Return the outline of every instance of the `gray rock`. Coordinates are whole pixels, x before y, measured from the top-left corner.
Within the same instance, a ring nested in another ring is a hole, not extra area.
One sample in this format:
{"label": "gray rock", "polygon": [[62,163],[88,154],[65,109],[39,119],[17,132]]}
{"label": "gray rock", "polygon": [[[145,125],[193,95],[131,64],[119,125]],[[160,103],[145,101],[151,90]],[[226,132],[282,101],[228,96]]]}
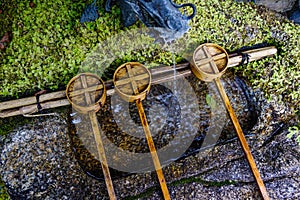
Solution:
{"label": "gray rock", "polygon": [[7,187],[8,192],[12,199],[55,199],[60,196],[60,199],[76,199],[85,194],[84,187],[85,178],[71,151],[66,133],[66,125],[64,120],[56,118],[49,118],[42,121],[37,119],[33,125],[27,125],[16,130],[6,137],[6,141],[0,148],[1,152],[0,156],[1,160],[0,165],[0,174]]}
{"label": "gray rock", "polygon": [[259,5],[263,5],[269,8],[278,12],[286,12],[291,10],[295,4],[296,0],[256,0],[256,4]]}

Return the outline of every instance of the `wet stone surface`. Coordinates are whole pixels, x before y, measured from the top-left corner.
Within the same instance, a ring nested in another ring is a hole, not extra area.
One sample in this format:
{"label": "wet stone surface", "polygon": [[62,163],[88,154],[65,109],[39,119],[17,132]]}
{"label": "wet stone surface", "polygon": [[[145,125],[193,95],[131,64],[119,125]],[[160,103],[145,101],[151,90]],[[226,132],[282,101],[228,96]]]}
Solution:
{"label": "wet stone surface", "polygon": [[[37,118],[35,123],[20,127],[4,138],[1,138],[1,151],[0,174],[7,187],[12,199],[108,199],[104,180],[94,178],[86,173],[87,169],[98,168],[94,172],[101,176],[101,171],[95,158],[96,153],[93,149],[93,138],[87,121],[83,118],[74,122],[83,127],[80,138],[84,137],[89,144],[88,150],[75,138],[79,126],[74,126],[67,122],[71,120],[60,117]],[[228,118],[216,147],[204,149],[200,151],[198,145],[202,144],[201,137],[208,136],[206,132],[210,126],[217,127],[212,125],[211,114],[215,115],[223,119],[221,109],[213,109],[207,105],[206,92],[200,87],[202,83],[192,79],[198,98],[199,106],[203,105],[200,114],[203,120],[198,121],[199,130],[196,135],[196,145],[192,145],[186,156],[171,163],[163,168],[165,176],[172,199],[260,199],[259,193],[251,172]],[[242,84],[236,85],[238,81],[230,77],[223,77],[226,90],[231,93],[230,98],[243,127],[248,125],[250,104],[244,94],[254,95],[253,100],[257,116],[255,123],[245,128],[245,134],[271,199],[299,199],[300,168],[299,161],[300,150],[294,138],[286,139],[288,125],[293,123],[290,110],[282,105],[278,105],[276,99],[267,102],[259,91],[242,92]],[[125,199],[129,197],[135,197],[141,199],[163,199],[161,194],[155,172],[137,173],[130,174],[126,173],[121,174],[117,170],[113,172],[113,182],[118,199]],[[119,136],[114,141],[121,146],[123,140],[132,146],[122,146],[126,150],[147,152],[145,140],[130,137],[111,126],[115,126],[112,118],[104,119],[103,114],[111,115],[109,105],[98,115],[99,119],[106,121],[101,127],[109,126],[110,130],[106,134],[113,139],[113,135]],[[157,111],[164,119],[168,119],[168,115],[177,116],[175,112],[164,114],[160,111],[161,107]],[[171,132],[160,145],[164,145],[173,140]],[[159,133],[154,137],[157,144],[164,137],[164,133]],[[145,104],[146,114],[151,115],[151,105]],[[209,94],[215,98],[217,107],[219,102],[212,88]],[[132,106],[131,118],[134,119],[134,106]],[[85,163],[90,163],[89,168],[83,168]],[[176,126],[176,120],[169,124]],[[75,153],[79,150],[84,151],[80,154]],[[175,117],[179,122],[182,118]],[[89,159],[91,162],[81,162]],[[160,121],[157,117],[152,119]],[[168,126],[165,130],[172,129]],[[80,161],[79,156],[84,156]],[[133,141],[138,141],[135,145]],[[74,145],[76,141],[78,146]]]}
{"label": "wet stone surface", "polygon": [[39,198],[42,199],[54,199],[59,196],[62,199],[67,199],[74,198],[82,194],[82,190],[79,186],[85,182],[81,179],[80,173],[81,169],[74,161],[70,146],[66,141],[68,140],[65,134],[66,130],[65,123],[60,119],[49,119],[44,122],[37,120],[35,125],[29,125],[21,128],[12,133],[2,141],[3,143],[1,157],[1,176],[6,185],[9,193],[13,199]]}

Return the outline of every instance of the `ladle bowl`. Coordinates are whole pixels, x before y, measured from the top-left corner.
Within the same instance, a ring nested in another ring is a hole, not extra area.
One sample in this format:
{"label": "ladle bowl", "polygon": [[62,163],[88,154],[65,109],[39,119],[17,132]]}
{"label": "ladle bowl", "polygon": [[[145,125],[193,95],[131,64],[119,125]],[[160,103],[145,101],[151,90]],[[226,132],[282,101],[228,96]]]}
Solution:
{"label": "ladle bowl", "polygon": [[66,90],[66,94],[67,98],[73,107],[79,112],[83,113],[87,113],[91,111],[93,111],[97,112],[105,102],[106,100],[106,88],[104,83],[103,80],[96,75],[91,73],[81,73],[71,79],[68,84]]}
{"label": "ladle bowl", "polygon": [[228,54],[225,49],[218,45],[210,43],[205,43],[196,48],[196,49],[193,54],[193,58],[191,68],[192,71],[196,77],[203,81],[210,82],[217,78],[221,77],[225,72],[228,67],[229,58]]}
{"label": "ladle bowl", "polygon": [[145,99],[147,94],[149,93],[151,84],[151,76],[150,71],[141,64],[137,62],[129,62],[122,65],[115,70],[113,81],[114,79],[115,90],[122,99],[129,102],[133,102],[136,100],[143,100]]}

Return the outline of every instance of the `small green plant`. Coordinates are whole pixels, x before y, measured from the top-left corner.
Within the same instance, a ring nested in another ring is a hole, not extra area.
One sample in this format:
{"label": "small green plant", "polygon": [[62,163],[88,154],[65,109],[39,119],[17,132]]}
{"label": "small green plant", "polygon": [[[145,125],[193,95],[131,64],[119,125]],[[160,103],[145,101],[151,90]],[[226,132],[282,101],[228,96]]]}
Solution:
{"label": "small green plant", "polygon": [[296,125],[294,126],[292,126],[288,128],[288,131],[287,138],[291,139],[294,135],[296,138],[296,140],[299,146],[300,146],[300,131],[298,126]]}
{"label": "small green plant", "polygon": [[[20,97],[25,94],[32,95],[35,91],[43,89],[55,90],[65,86],[72,77],[77,74],[79,69],[86,70],[91,70],[91,64],[83,65],[90,53],[94,51],[98,44],[122,33],[127,30],[131,31],[145,26],[140,22],[128,28],[123,27],[121,20],[121,13],[119,8],[115,6],[110,13],[104,11],[105,0],[97,0],[100,16],[96,21],[83,24],[79,22],[86,1],[75,0],[55,1],[33,1],[35,7],[30,7],[31,0],[12,0],[11,3],[7,3],[4,11],[0,19],[0,35],[11,30],[13,39],[5,51],[0,51],[0,99]],[[230,52],[236,51],[243,47],[263,43],[274,45],[279,49],[276,56],[236,67],[232,70],[249,80],[254,88],[260,88],[269,100],[277,96],[280,101],[285,101],[296,113],[300,108],[299,98],[300,94],[300,64],[299,60],[300,54],[299,41],[300,27],[292,23],[288,19],[261,7],[257,7],[253,4],[238,3],[234,0],[211,0],[205,1],[189,0],[197,6],[197,14],[190,22],[190,30],[184,35],[184,39],[179,39],[173,47],[185,45],[187,52],[192,52],[199,45],[206,42],[212,42],[220,45]],[[129,61],[138,61],[144,63],[154,63],[166,65],[174,64],[171,53],[160,48],[151,41],[148,46],[139,50],[124,52],[120,49],[113,53],[120,56],[109,66],[112,70],[122,63]],[[99,74],[105,64],[104,60],[110,55],[105,54],[97,54],[97,60],[92,61],[94,69],[99,69]],[[182,62],[186,56],[179,54],[175,56],[175,62]],[[140,41],[151,40],[144,36]],[[179,0],[175,2],[179,4],[187,2]],[[122,40],[116,44],[121,46]],[[107,79],[112,77],[104,74]]]}
{"label": "small green plant", "polygon": [[217,105],[216,100],[209,94],[207,94],[206,97],[206,103],[212,108],[210,109],[215,109]]}

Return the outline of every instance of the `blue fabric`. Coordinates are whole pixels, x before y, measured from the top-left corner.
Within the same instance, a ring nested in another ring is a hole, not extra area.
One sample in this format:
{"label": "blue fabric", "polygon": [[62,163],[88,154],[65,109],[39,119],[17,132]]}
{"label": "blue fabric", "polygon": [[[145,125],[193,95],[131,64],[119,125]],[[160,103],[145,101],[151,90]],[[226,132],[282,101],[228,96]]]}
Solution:
{"label": "blue fabric", "polygon": [[98,7],[96,5],[96,0],[94,0],[92,4],[86,6],[86,7],[81,17],[80,22],[81,23],[89,22],[94,21],[98,18],[99,18],[99,15],[97,9],[98,11]]}
{"label": "blue fabric", "polygon": [[[106,1],[105,9],[110,12],[112,4],[116,3],[120,7],[122,15],[123,24],[127,27],[133,25],[138,19],[142,21],[147,27],[151,27],[151,29],[154,33],[151,35],[154,36],[155,35],[158,39],[160,38],[167,42],[180,37],[190,29],[188,22],[195,16],[196,12],[196,8],[194,4],[188,3],[180,5],[176,4],[171,0],[110,0]],[[179,8],[185,8],[189,7],[193,9],[193,13],[189,16],[180,12]]]}

